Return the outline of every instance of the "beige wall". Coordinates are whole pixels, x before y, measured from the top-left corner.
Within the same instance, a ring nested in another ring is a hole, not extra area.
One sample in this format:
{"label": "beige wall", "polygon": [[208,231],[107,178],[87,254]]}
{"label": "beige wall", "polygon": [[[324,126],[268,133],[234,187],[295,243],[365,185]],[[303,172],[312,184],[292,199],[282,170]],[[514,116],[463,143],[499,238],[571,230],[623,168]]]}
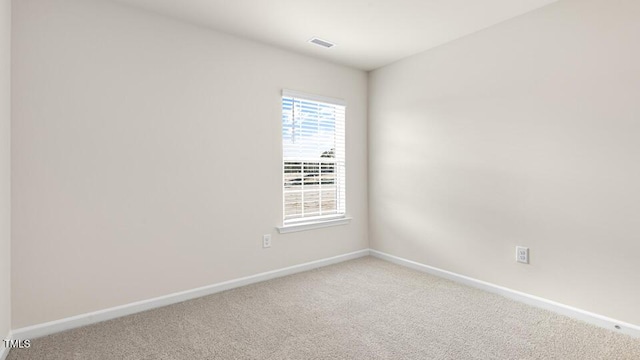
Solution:
{"label": "beige wall", "polygon": [[[275,49],[105,1],[69,0],[22,0],[14,3],[13,135],[13,328],[18,328],[367,248],[366,127],[367,74],[359,71]],[[354,218],[350,225],[277,236],[273,227],[282,224],[280,90],[284,88],[346,99],[347,103],[348,213]],[[266,233],[274,233],[272,249],[261,249],[261,236]]]}
{"label": "beige wall", "polygon": [[[0,340],[4,339],[11,329],[10,282],[10,222],[11,217],[10,188],[10,92],[10,61],[11,19],[11,0],[0,0]],[[4,346],[0,343],[0,349]]]}
{"label": "beige wall", "polygon": [[[640,20],[640,2],[633,0],[565,0],[451,43],[372,72],[369,85],[370,234],[372,247],[378,250],[636,324],[640,324],[640,225]],[[529,246],[531,250],[531,265],[515,264],[515,245]]]}

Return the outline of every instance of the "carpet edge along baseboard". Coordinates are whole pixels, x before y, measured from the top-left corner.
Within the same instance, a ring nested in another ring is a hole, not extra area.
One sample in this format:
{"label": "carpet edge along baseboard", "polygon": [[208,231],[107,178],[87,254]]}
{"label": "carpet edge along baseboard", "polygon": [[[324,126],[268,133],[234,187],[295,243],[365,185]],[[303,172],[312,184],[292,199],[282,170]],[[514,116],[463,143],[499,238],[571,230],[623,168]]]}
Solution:
{"label": "carpet edge along baseboard", "polygon": [[621,321],[532,295],[427,265],[372,249],[364,249],[358,251],[287,267],[185,291],[114,307],[13,330],[12,339],[32,339],[141,312],[205,296],[251,284],[298,273],[358,258],[370,255],[383,260],[454,281],[459,283],[503,296],[522,303],[543,309],[597,326],[634,337],[640,339],[640,326]]}
{"label": "carpet edge along baseboard", "polygon": [[640,338],[640,326],[590,312],[543,298],[466,276],[413,261],[372,249],[370,249],[370,255],[380,259],[453,281],[489,292],[497,294],[528,305],[543,309],[578,320],[600,327],[631,336],[636,338]]}
{"label": "carpet edge along baseboard", "polygon": [[72,329],[97,323],[137,313],[189,300],[256,283],[306,271],[346,261],[370,255],[368,249],[361,250],[278,269],[197,288],[118,306],[73,316],[61,319],[16,329],[12,331],[13,339],[33,339]]}

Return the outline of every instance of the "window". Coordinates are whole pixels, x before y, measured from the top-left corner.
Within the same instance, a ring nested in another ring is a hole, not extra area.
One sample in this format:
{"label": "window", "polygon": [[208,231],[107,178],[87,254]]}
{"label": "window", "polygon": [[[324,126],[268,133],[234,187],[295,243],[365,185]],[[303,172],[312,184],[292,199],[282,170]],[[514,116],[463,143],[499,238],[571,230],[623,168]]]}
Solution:
{"label": "window", "polygon": [[345,204],[345,103],[341,100],[322,97],[284,90],[282,98],[283,173],[283,217],[285,226],[344,217],[346,211]]}

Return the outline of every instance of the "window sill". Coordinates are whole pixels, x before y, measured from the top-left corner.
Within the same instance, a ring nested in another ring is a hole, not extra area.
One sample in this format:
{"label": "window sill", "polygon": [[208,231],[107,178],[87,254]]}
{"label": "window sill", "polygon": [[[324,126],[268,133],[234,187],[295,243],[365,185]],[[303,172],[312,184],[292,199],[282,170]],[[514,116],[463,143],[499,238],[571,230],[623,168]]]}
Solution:
{"label": "window sill", "polygon": [[337,226],[349,224],[352,218],[348,217],[344,217],[340,218],[327,220],[320,220],[287,225],[279,227],[277,227],[279,233],[288,233],[295,232],[304,231],[327,227]]}

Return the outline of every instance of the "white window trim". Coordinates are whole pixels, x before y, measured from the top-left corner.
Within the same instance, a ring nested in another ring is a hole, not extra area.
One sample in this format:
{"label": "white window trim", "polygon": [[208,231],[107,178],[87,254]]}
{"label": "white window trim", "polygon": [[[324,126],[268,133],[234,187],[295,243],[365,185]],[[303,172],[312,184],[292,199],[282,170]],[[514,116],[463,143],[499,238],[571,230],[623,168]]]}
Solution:
{"label": "white window trim", "polygon": [[308,221],[301,221],[298,223],[289,224],[281,226],[276,228],[281,234],[286,233],[297,232],[311,230],[321,228],[345,225],[349,224],[352,219],[351,217],[343,216],[338,217],[319,219],[309,221],[309,219],[304,219]]}
{"label": "white window trim", "polygon": [[[277,227],[278,232],[282,234],[287,233],[311,230],[321,228],[345,225],[349,224],[352,218],[343,213],[344,214],[303,218],[296,220],[289,220],[287,223]],[[322,102],[346,107],[347,105],[346,101],[342,99],[306,93],[287,89],[282,89],[282,97],[302,98],[308,100]]]}
{"label": "white window trim", "polygon": [[319,95],[311,94],[292,90],[284,89],[282,91],[282,97],[289,97],[306,99],[306,100],[322,102],[337,105],[343,106],[347,106],[346,100]]}

